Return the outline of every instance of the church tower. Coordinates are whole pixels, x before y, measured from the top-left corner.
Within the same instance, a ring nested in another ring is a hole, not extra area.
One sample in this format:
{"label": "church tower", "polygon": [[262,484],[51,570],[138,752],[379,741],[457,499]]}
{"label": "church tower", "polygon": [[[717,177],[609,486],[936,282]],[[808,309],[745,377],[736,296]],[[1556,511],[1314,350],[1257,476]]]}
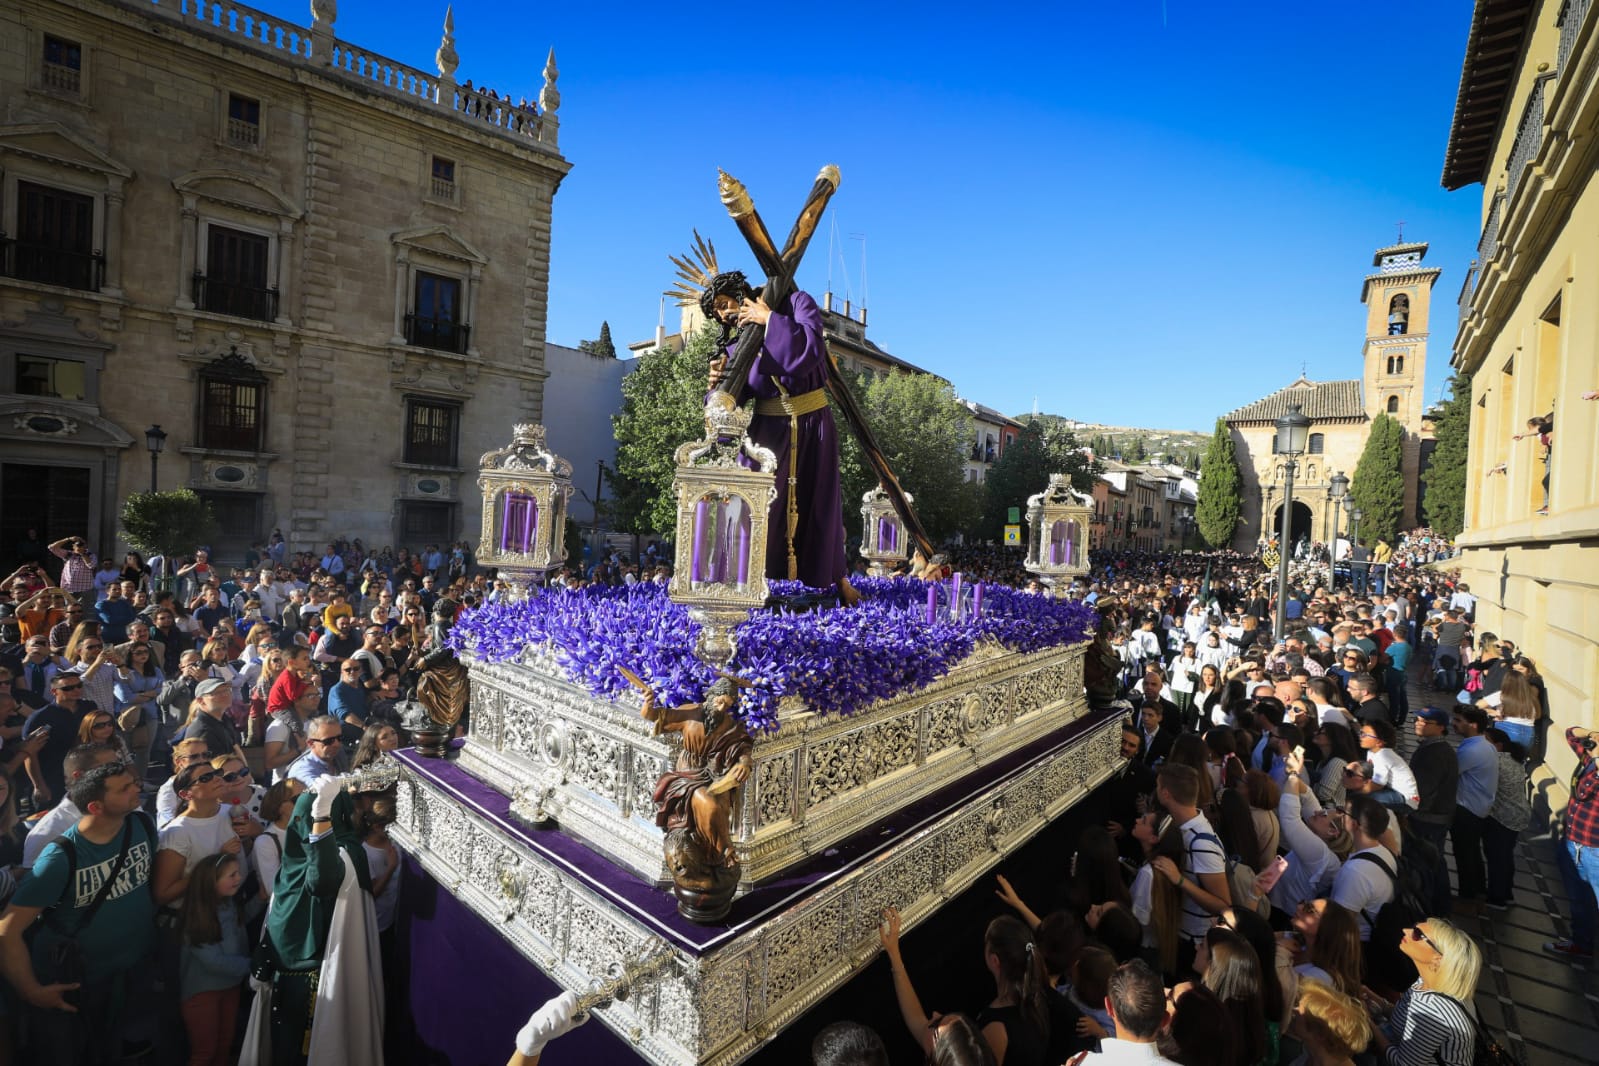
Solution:
{"label": "church tower", "polygon": [[1404,430],[1404,469],[1405,499],[1401,528],[1408,529],[1421,524],[1419,474],[1425,397],[1424,393],[1431,296],[1441,270],[1421,266],[1429,245],[1403,242],[1376,250],[1373,261],[1376,272],[1365,276],[1361,298],[1367,309],[1362,392],[1368,419],[1384,413],[1399,421]]}

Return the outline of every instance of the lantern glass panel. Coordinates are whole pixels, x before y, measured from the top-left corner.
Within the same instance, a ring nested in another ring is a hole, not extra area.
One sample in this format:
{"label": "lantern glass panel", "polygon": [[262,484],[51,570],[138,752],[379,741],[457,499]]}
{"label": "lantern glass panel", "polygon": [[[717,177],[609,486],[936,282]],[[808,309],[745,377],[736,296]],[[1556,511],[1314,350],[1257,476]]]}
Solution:
{"label": "lantern glass panel", "polygon": [[502,499],[499,549],[502,554],[531,554],[537,542],[539,516],[537,501],[528,494],[516,492],[506,492]]}
{"label": "lantern glass panel", "polygon": [[877,550],[882,553],[893,553],[898,551],[899,533],[899,527],[897,522],[892,516],[880,516],[877,521]]}
{"label": "lantern glass panel", "polygon": [[1075,523],[1062,519],[1058,519],[1052,522],[1049,541],[1049,565],[1054,566],[1069,565],[1073,556],[1076,534]]}
{"label": "lantern glass panel", "polygon": [[741,497],[707,494],[696,502],[693,529],[693,551],[689,580],[694,584],[746,584],[749,576],[751,516],[748,505]]}

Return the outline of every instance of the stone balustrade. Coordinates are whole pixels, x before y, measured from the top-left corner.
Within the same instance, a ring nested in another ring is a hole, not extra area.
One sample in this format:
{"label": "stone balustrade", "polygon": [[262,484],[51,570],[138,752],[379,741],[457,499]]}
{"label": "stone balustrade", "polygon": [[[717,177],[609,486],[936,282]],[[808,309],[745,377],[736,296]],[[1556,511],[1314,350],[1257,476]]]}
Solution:
{"label": "stone balustrade", "polygon": [[[510,95],[455,82],[453,48],[449,49],[449,64],[446,70],[441,54],[441,72],[432,74],[333,37],[331,15],[309,29],[232,0],[123,0],[126,6],[214,35],[282,61],[297,63],[375,92],[433,111],[447,111],[470,123],[520,141],[531,141],[553,150],[557,149],[559,95],[555,88],[556,71],[553,54],[544,70],[545,82],[539,101],[512,101]],[[446,26],[446,45],[452,38],[453,26]]]}

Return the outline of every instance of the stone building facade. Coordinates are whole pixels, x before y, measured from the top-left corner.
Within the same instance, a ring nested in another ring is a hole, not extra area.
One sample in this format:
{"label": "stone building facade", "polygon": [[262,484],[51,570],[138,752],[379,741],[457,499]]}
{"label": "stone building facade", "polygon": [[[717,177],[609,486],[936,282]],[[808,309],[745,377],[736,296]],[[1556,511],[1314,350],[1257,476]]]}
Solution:
{"label": "stone building facade", "polygon": [[[1442,271],[1421,266],[1429,245],[1403,242],[1375,250],[1372,272],[1364,278],[1360,298],[1367,311],[1361,379],[1315,383],[1302,376],[1284,388],[1226,415],[1241,472],[1242,514],[1232,547],[1246,552],[1281,529],[1286,460],[1275,453],[1275,421],[1297,404],[1312,421],[1306,454],[1297,461],[1290,540],[1332,541],[1335,504],[1330,494],[1331,477],[1339,471],[1352,478],[1366,442],[1372,418],[1382,412],[1399,421],[1404,433],[1403,453],[1405,497],[1401,528],[1418,526],[1423,447],[1431,432],[1425,417],[1424,386],[1432,289]],[[1347,531],[1347,521],[1339,512],[1339,535]]]}
{"label": "stone building facade", "polygon": [[[1546,771],[1556,783],[1569,779],[1575,757],[1558,738],[1567,725],[1596,726],[1595,694],[1599,687],[1599,442],[1599,401],[1583,398],[1599,391],[1599,184],[1599,12],[1592,3],[1478,2],[1474,8],[1443,173],[1447,189],[1474,188],[1482,228],[1477,253],[1460,292],[1460,319],[1453,352],[1453,369],[1470,381],[1471,410],[1464,531],[1457,539],[1461,577],[1477,596],[1478,627],[1509,639],[1535,661],[1546,685],[1553,719]],[[1555,424],[1549,463],[1526,422],[1553,412]]]}
{"label": "stone building facade", "polygon": [[211,501],[223,527],[215,548],[224,560],[276,527],[297,547],[315,548],[335,534],[410,546],[475,536],[477,455],[504,442],[513,422],[541,419],[552,197],[570,166],[560,155],[553,51],[535,104],[457,82],[453,26],[447,19],[433,74],[371,53],[336,37],[330,0],[315,0],[309,28],[243,6],[195,0],[0,0],[0,452],[0,555],[33,526],[48,538],[84,532],[97,548],[113,550],[120,498],[149,484],[145,428],[157,423],[167,435],[155,474],[160,488],[191,487]]}

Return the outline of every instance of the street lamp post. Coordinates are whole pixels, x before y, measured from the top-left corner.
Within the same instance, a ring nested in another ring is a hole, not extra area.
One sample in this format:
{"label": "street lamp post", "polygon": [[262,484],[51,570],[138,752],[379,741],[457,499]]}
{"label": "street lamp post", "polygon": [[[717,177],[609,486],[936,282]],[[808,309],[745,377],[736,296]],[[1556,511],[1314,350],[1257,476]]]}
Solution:
{"label": "street lamp post", "polygon": [[1296,472],[1296,458],[1304,452],[1312,419],[1303,414],[1300,405],[1290,405],[1288,413],[1276,420],[1276,451],[1286,459],[1284,469],[1285,479],[1279,540],[1278,583],[1275,622],[1275,639],[1282,640],[1286,635],[1286,601],[1287,593],[1294,477]]}
{"label": "street lamp post", "polygon": [[1340,470],[1331,477],[1328,490],[1333,520],[1332,535],[1329,547],[1329,576],[1328,589],[1329,593],[1336,591],[1336,547],[1339,529],[1339,512],[1342,502],[1346,497],[1349,484],[1349,480]]}
{"label": "street lamp post", "polygon": [[150,492],[154,494],[157,490],[157,475],[158,457],[164,448],[164,443],[168,434],[162,430],[159,424],[154,424],[145,431],[147,449],[150,455]]}
{"label": "street lamp post", "polygon": [[[1363,517],[1363,510],[1357,506],[1351,512],[1352,525],[1351,530],[1351,578],[1358,595],[1364,595],[1369,577],[1369,565],[1367,561],[1356,558],[1360,543],[1359,533],[1361,521]],[[1357,564],[1360,568],[1360,576],[1358,582],[1355,581],[1355,568]]]}

